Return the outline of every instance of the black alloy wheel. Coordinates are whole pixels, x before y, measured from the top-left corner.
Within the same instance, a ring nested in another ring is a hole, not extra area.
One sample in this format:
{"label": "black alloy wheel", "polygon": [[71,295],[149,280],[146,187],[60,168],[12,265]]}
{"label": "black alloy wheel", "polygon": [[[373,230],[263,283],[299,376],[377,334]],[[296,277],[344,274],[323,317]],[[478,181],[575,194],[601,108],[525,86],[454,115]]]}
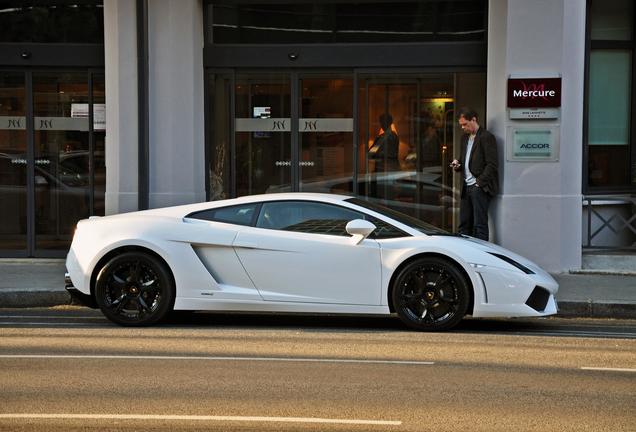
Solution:
{"label": "black alloy wheel", "polygon": [[165,317],[174,305],[175,291],[171,275],[163,262],[151,255],[138,252],[126,252],[111,259],[100,271],[97,277],[95,289],[96,302],[106,317],[116,323],[128,326],[142,326],[154,324]]}
{"label": "black alloy wheel", "polygon": [[395,279],[392,293],[393,305],[400,319],[408,326],[419,330],[430,331],[445,330],[454,326],[460,322],[466,313],[470,297],[469,287],[465,277],[455,264],[441,258],[433,257],[423,257],[416,260],[403,267]]}

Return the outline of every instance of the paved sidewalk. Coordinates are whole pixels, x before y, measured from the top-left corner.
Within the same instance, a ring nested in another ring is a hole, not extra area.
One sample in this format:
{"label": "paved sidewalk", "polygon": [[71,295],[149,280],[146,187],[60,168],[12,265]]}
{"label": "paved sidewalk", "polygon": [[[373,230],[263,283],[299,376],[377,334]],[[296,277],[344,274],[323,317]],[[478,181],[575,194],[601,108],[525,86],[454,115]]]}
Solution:
{"label": "paved sidewalk", "polygon": [[71,300],[69,295],[64,288],[65,261],[61,259],[0,259],[0,307],[37,307],[52,306],[64,304],[70,304]]}
{"label": "paved sidewalk", "polygon": [[[613,275],[609,274],[579,273],[575,274],[566,273],[553,275],[559,283],[560,287],[557,297],[560,316],[579,317],[620,318],[636,319],[636,272],[632,274]],[[0,259],[0,307],[37,307],[70,304],[71,300],[64,288],[65,265],[63,259]]]}

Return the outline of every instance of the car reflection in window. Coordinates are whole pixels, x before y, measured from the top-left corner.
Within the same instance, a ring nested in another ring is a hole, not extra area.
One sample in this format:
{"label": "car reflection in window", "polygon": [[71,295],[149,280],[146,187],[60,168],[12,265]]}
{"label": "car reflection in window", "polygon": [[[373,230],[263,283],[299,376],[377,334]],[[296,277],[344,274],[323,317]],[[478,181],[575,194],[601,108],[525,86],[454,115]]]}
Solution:
{"label": "car reflection in window", "polygon": [[[442,171],[440,166],[426,168],[419,172],[413,171],[395,171],[357,175],[357,195],[368,201],[388,207],[430,223],[440,227],[451,227],[452,215],[456,210],[456,205],[459,201],[459,193],[442,181]],[[333,178],[317,179],[313,181],[304,181],[302,185],[303,191],[310,192],[351,194],[353,190],[352,177]],[[286,185],[268,187],[267,193],[287,192],[291,191],[291,187]]]}

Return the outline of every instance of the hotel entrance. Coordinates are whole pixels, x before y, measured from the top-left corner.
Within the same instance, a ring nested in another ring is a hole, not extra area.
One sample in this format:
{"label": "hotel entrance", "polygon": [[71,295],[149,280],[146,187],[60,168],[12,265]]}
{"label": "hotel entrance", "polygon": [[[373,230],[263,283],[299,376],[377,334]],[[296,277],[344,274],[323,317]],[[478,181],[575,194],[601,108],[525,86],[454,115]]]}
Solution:
{"label": "hotel entrance", "polygon": [[205,40],[203,58],[206,75],[206,110],[207,194],[212,200],[251,194],[290,191],[325,192],[357,195],[449,229],[456,223],[457,179],[447,167],[458,151],[460,130],[455,127],[454,109],[467,105],[485,115],[487,32],[487,4],[486,0],[442,2],[346,2],[336,1],[255,2],[205,0]]}
{"label": "hotel entrance", "polygon": [[305,72],[246,72],[236,70],[208,73],[208,125],[209,193],[212,200],[253,194],[294,191],[354,194],[417,217],[444,228],[452,228],[458,200],[449,163],[457,152],[458,132],[455,127],[454,112],[459,91],[466,100],[471,99],[483,105],[484,73],[423,73],[419,74],[367,73],[363,71]]}

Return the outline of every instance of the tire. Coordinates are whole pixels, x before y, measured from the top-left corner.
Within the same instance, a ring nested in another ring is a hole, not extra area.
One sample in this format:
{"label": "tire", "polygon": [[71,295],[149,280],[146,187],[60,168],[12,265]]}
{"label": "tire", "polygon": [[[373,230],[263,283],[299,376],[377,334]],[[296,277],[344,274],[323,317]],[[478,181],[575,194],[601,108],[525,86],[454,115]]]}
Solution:
{"label": "tire", "polygon": [[465,277],[456,265],[447,260],[436,257],[423,257],[413,261],[400,270],[394,281],[392,292],[393,305],[399,317],[407,326],[422,331],[437,331],[450,329],[459,323],[467,312],[471,296],[469,287]]}
{"label": "tire", "polygon": [[175,289],[171,274],[164,263],[154,256],[139,252],[127,252],[116,256],[106,263],[97,276],[95,291],[95,298],[99,307],[108,319],[118,324],[126,326],[145,326],[153,324],[163,319],[173,308],[175,296]]}

